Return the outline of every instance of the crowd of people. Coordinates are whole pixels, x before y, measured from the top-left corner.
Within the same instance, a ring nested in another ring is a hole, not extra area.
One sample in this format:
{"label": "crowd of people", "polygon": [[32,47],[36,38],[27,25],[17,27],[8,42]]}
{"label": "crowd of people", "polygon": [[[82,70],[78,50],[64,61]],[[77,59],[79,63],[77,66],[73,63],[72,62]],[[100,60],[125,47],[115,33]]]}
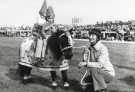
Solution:
{"label": "crowd of people", "polygon": [[0,37],[27,37],[31,34],[32,26],[25,25],[27,26],[21,25],[23,26],[0,26]]}
{"label": "crowd of people", "polygon": [[88,35],[88,31],[90,31],[90,29],[95,28],[99,28],[101,30],[102,34],[102,40],[115,40],[130,41],[135,41],[135,28],[134,21],[129,21],[125,22],[119,21],[114,21],[116,22],[108,21],[110,22],[100,23],[98,22],[94,25],[78,26],[74,27],[75,31],[74,31],[75,33],[74,38],[79,38],[79,39],[83,38],[87,38]]}
{"label": "crowd of people", "polygon": [[[134,23],[135,21],[129,21],[125,22],[119,21],[111,22],[113,21],[109,21],[102,23],[97,22],[96,24],[92,25],[81,25],[75,26],[69,25],[55,24],[53,25],[55,28],[62,27],[65,29],[71,29],[72,37],[76,39],[87,39],[88,35],[88,32],[93,28],[97,28],[101,30],[102,38],[100,39],[105,40],[113,40],[130,41],[135,41],[135,23]],[[27,36],[26,37],[30,35],[32,31],[32,27],[28,26],[11,27],[7,27],[1,26],[0,29],[0,36],[17,37],[23,37]],[[41,25],[43,25],[42,23]]]}
{"label": "crowd of people", "polygon": [[26,26],[22,25],[20,26],[0,26],[0,30],[6,30],[4,31],[9,30],[31,30],[33,28],[31,26],[27,25]]}

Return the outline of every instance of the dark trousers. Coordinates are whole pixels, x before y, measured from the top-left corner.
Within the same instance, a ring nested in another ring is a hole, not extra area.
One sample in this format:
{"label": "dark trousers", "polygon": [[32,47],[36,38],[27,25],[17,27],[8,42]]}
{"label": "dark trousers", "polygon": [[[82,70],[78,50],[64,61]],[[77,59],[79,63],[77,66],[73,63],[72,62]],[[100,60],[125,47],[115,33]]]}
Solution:
{"label": "dark trousers", "polygon": [[[61,73],[63,82],[67,82],[68,81],[67,70],[65,70],[61,71]],[[52,81],[56,81],[57,75],[56,76],[56,71],[50,71],[51,76],[52,80]]]}
{"label": "dark trousers", "polygon": [[29,76],[31,73],[32,68],[30,67],[29,67],[22,65],[19,64],[18,66],[20,66],[18,68],[20,77]]}
{"label": "dark trousers", "polygon": [[92,85],[88,85],[84,91],[82,92],[108,92],[107,89],[103,89],[95,91],[94,90],[94,86]]}
{"label": "dark trousers", "polygon": [[93,81],[92,76],[93,75],[89,75],[85,77],[84,81],[85,83],[89,83],[90,84],[86,85],[86,89],[85,87],[84,92],[95,92],[94,89]]}
{"label": "dark trousers", "polygon": [[90,85],[87,85],[85,90],[84,88],[84,92],[107,92],[107,89],[103,89],[96,91],[94,91],[94,87],[93,80],[91,75],[87,75],[89,76],[86,76],[84,80],[86,83],[90,83]]}

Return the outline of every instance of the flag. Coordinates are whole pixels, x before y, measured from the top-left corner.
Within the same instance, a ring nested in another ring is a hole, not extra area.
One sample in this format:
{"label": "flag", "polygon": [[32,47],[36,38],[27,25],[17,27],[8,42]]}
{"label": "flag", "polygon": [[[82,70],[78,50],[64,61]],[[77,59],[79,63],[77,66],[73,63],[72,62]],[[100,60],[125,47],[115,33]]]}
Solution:
{"label": "flag", "polygon": [[46,0],[44,0],[43,4],[42,5],[40,11],[39,9],[39,13],[42,19],[43,17],[45,19],[46,16],[47,6]]}

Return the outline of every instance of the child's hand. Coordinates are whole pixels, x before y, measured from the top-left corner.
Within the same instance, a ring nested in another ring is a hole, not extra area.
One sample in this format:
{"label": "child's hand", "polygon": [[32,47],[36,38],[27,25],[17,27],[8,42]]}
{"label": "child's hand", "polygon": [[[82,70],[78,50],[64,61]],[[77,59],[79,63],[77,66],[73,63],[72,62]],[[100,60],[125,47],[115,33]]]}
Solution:
{"label": "child's hand", "polygon": [[77,65],[80,67],[83,67],[87,65],[87,63],[85,62],[81,62]]}

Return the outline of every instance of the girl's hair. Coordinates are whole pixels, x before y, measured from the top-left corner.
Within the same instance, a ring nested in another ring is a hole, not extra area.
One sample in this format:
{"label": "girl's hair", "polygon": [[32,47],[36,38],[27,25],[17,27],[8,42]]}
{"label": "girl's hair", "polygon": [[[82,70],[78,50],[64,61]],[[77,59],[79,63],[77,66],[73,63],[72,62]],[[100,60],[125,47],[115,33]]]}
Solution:
{"label": "girl's hair", "polygon": [[98,40],[102,39],[101,38],[101,30],[96,28],[94,28],[89,31],[89,35],[94,34],[97,36]]}

